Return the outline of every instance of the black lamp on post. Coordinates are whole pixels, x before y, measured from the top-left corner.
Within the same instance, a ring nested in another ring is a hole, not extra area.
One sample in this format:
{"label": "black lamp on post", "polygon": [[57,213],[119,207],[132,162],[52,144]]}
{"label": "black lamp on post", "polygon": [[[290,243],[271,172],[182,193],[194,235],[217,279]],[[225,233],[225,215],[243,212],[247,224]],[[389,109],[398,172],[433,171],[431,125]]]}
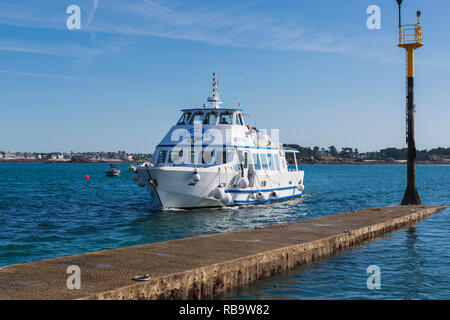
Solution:
{"label": "black lamp on post", "polygon": [[403,0],[396,0],[398,4],[399,12],[399,27],[401,27],[401,5]]}

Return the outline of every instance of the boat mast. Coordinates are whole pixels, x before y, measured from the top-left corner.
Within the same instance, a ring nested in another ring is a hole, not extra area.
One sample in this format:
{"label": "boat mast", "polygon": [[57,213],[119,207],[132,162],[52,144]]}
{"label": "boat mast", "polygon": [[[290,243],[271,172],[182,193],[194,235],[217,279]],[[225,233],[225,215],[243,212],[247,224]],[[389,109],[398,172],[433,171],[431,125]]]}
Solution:
{"label": "boat mast", "polygon": [[239,86],[238,99],[238,107],[240,107],[241,103],[241,95],[242,79],[242,72],[240,72]]}
{"label": "boat mast", "polygon": [[212,96],[208,97],[207,101],[211,104],[212,107],[218,109],[222,103],[222,102],[219,95],[218,86],[218,81],[214,72],[213,74],[213,87]]}
{"label": "boat mast", "polygon": [[194,75],[192,72],[191,77],[191,106],[193,109],[194,105]]}

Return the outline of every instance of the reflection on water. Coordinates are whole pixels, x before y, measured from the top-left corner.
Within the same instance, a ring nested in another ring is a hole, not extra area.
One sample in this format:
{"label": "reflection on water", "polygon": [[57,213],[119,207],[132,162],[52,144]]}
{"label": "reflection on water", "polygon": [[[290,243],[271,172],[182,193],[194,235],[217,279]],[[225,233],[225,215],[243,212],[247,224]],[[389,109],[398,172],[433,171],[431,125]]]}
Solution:
{"label": "reflection on water", "polygon": [[[333,256],[322,258],[315,262],[289,271],[271,278],[262,280],[248,286],[227,293],[219,298],[226,299],[450,299],[450,268],[450,244],[447,230],[450,228],[450,208],[409,228],[400,230],[365,243],[356,248],[347,249]],[[381,270],[381,290],[369,290],[366,285],[367,277],[366,268],[371,265],[378,265]]]}

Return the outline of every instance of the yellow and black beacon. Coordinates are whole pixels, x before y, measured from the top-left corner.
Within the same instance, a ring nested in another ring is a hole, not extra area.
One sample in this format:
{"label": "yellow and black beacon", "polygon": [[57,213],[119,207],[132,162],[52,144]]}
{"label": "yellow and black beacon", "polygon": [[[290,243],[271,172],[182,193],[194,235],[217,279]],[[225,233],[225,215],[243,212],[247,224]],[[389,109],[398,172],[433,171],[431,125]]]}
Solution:
{"label": "yellow and black beacon", "polygon": [[416,188],[415,179],[415,173],[416,151],[414,135],[414,114],[415,110],[414,97],[414,54],[415,50],[423,46],[422,37],[422,25],[420,22],[421,11],[417,11],[417,24],[411,24],[401,25],[401,8],[402,0],[397,0],[399,11],[399,42],[398,47],[406,49],[407,75],[407,95],[406,118],[406,140],[408,147],[407,170],[407,188],[402,201],[402,205],[420,205],[421,201]]}

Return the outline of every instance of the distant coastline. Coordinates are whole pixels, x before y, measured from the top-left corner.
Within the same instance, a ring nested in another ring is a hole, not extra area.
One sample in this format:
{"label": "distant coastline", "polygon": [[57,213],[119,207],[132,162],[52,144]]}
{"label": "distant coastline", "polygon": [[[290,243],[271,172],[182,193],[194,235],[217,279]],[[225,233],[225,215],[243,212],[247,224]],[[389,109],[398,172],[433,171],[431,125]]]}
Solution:
{"label": "distant coastline", "polygon": [[[98,161],[90,160],[65,160],[29,160],[25,159],[17,160],[8,160],[0,159],[0,163],[32,163],[55,164],[107,164],[111,163],[122,164],[134,164],[147,161],[149,160],[136,161],[118,160],[117,159],[111,160],[96,160]],[[335,159],[334,161],[330,160],[325,160],[305,161],[301,160],[296,162],[300,165],[304,164],[313,165],[406,165],[406,161],[355,161],[339,159]],[[417,161],[417,165],[446,165],[450,166],[450,161],[449,160],[445,161]],[[290,164],[294,164],[292,161]]]}
{"label": "distant coastline", "polygon": [[116,159],[110,160],[38,160],[20,159],[14,160],[16,159],[7,159],[9,160],[0,159],[0,163],[40,163],[61,164],[80,163],[97,163],[101,164],[110,163],[136,164],[136,163],[148,161],[149,160],[136,161],[120,160]]}
{"label": "distant coastline", "polygon": [[[343,148],[339,151],[333,145],[327,148],[313,147],[303,147],[296,144],[285,144],[284,147],[291,148],[298,150],[296,154],[296,163],[301,164],[349,165],[406,165],[407,149],[388,148],[373,152],[359,152],[357,148],[354,149],[349,147]],[[48,153],[30,152],[12,152],[0,150],[0,163],[106,163],[114,163],[135,164],[149,161],[153,155],[149,153],[128,153],[124,151],[110,152],[52,152]],[[450,165],[450,148],[441,148],[426,150],[417,150],[417,164],[434,165]],[[293,156],[288,156],[287,160],[291,164],[295,163]]]}
{"label": "distant coastline", "polygon": [[136,153],[128,153],[124,151],[110,152],[71,152],[67,153],[61,152],[52,152],[48,153],[34,152],[18,152],[0,151],[0,162],[28,162],[51,163],[134,163],[145,162],[151,158],[152,154]]}
{"label": "distant coastline", "polygon": [[[327,149],[316,146],[312,148],[308,147],[303,147],[296,144],[286,144],[285,147],[299,150],[296,154],[296,162],[302,164],[350,164],[354,165],[371,164],[406,165],[407,154],[408,154],[407,148],[400,149],[392,148],[381,149],[381,151],[360,153],[357,148],[354,149],[349,147],[343,148],[339,152],[335,146],[328,147]],[[417,164],[436,165],[450,165],[450,148],[437,148],[428,150],[417,150]],[[294,156],[287,160],[292,164],[294,163]]]}
{"label": "distant coastline", "polygon": [[[407,163],[405,159],[405,161],[392,161],[394,162],[386,161],[352,161],[343,160],[339,161],[300,161],[299,164],[310,164],[315,165],[313,164],[322,165],[405,165],[405,167]],[[417,161],[416,164],[421,165],[450,165],[450,161],[438,161],[434,162],[430,161]]]}

